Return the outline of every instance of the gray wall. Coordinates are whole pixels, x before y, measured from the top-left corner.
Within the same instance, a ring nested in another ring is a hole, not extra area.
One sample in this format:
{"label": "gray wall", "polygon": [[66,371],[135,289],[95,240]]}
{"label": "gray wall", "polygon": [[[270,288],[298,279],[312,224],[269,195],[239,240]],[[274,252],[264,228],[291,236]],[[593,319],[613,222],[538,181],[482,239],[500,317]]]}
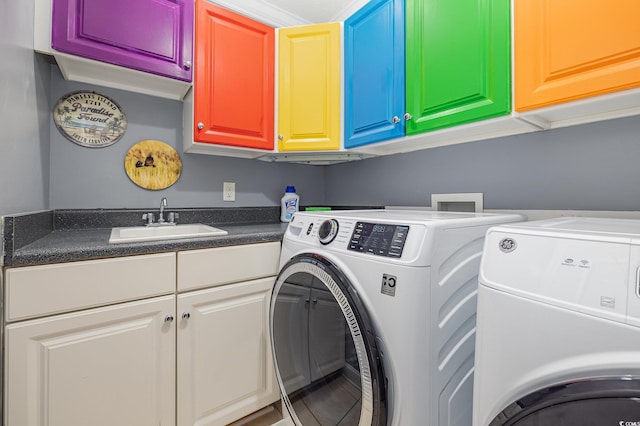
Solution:
{"label": "gray wall", "polygon": [[[102,148],[85,148],[66,139],[58,130],[52,119],[50,123],[51,143],[51,171],[50,208],[133,208],[156,207],[163,196],[168,198],[169,205],[173,207],[234,207],[279,205],[286,185],[295,185],[303,205],[322,204],[324,199],[324,167],[288,164],[196,154],[185,154],[182,150],[182,106],[181,102],[64,80],[57,66],[52,66],[50,111],[61,96],[77,90],[92,90],[109,97],[119,104],[127,116],[128,124],[125,135],[116,144]],[[140,188],[129,179],[124,170],[124,159],[127,152],[137,142],[149,139],[160,140],[174,147],[180,153],[183,164],[182,174],[174,185],[164,190],[154,191]],[[236,202],[223,202],[222,197],[223,182],[236,182]]]}
{"label": "gray wall", "polygon": [[614,120],[497,139],[449,146],[328,167],[325,180],[325,203],[347,205],[407,205],[430,206],[431,193],[483,192],[485,209],[515,209],[640,210],[640,116]]}
{"label": "gray wall", "polygon": [[0,55],[3,59],[0,68],[0,165],[0,216],[10,213],[41,210],[48,208],[49,188],[49,67],[45,58],[39,57],[33,52],[33,1],[0,0]]}

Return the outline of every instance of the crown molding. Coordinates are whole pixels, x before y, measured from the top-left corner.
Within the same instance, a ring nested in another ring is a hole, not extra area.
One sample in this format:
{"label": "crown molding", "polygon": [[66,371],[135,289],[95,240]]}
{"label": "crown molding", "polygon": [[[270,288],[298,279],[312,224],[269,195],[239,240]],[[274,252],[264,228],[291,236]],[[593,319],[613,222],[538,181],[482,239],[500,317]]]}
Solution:
{"label": "crown molding", "polygon": [[263,0],[245,0],[241,2],[237,0],[209,0],[210,2],[226,8],[271,26],[276,27],[286,27],[310,24],[311,22]]}
{"label": "crown molding", "polygon": [[345,7],[334,16],[332,17],[331,21],[344,21],[354,14],[356,12],[366,4],[370,1],[368,0],[354,0],[349,2]]}

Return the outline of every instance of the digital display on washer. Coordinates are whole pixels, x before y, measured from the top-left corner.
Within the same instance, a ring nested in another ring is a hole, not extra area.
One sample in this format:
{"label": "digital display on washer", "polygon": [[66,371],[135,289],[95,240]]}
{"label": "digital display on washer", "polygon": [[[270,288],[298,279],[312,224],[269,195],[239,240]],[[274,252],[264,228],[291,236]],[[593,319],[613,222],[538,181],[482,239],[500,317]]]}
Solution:
{"label": "digital display on washer", "polygon": [[376,255],[399,258],[401,256],[410,226],[398,225],[369,223],[365,222],[357,222],[350,241],[348,248],[350,250],[369,253]]}

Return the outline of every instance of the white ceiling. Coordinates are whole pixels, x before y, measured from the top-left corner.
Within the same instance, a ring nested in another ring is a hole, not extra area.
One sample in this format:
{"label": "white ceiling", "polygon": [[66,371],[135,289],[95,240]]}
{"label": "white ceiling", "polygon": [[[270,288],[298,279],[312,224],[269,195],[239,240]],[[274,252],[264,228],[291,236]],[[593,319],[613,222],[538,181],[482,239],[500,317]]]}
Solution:
{"label": "white ceiling", "polygon": [[210,0],[212,2],[250,17],[276,27],[281,27],[328,22],[343,21],[369,1],[367,0],[243,0]]}
{"label": "white ceiling", "polygon": [[277,8],[287,11],[311,23],[331,22],[343,19],[342,14],[348,11],[353,5],[357,9],[367,1],[359,0],[270,0],[264,2],[272,5]]}

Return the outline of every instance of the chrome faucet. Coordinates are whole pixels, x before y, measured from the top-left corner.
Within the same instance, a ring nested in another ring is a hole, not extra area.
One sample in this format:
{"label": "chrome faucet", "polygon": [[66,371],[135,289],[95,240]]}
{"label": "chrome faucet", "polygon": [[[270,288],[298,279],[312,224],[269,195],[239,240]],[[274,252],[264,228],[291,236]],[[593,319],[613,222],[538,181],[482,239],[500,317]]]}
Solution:
{"label": "chrome faucet", "polygon": [[163,223],[165,222],[164,215],[164,208],[168,206],[166,197],[163,197],[161,200],[160,205],[160,209],[159,214],[158,223]]}
{"label": "chrome faucet", "polygon": [[168,220],[165,220],[164,215],[165,209],[168,205],[166,197],[162,197],[160,204],[159,216],[157,222],[154,222],[155,218],[154,214],[150,212],[142,214],[142,219],[146,222],[144,226],[150,226],[152,227],[170,225],[176,225],[180,214],[173,212],[168,212]]}

